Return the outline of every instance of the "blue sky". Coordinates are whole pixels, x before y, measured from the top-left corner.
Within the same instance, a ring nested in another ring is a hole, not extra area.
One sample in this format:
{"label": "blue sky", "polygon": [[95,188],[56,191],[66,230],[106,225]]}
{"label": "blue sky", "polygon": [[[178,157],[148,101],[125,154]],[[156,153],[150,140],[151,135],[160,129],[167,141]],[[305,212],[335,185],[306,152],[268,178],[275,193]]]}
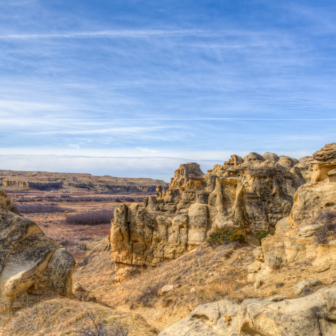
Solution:
{"label": "blue sky", "polygon": [[298,157],[310,154],[327,143],[335,142],[336,110],[336,25],[335,21],[336,3],[332,1],[285,1],[280,2],[256,0],[178,1],[90,0],[4,0],[0,7],[0,169],[67,171],[106,175],[161,178],[168,181],[179,164],[191,161],[199,162],[204,171],[225,160],[232,154],[244,155],[251,151],[262,153],[268,151]]}

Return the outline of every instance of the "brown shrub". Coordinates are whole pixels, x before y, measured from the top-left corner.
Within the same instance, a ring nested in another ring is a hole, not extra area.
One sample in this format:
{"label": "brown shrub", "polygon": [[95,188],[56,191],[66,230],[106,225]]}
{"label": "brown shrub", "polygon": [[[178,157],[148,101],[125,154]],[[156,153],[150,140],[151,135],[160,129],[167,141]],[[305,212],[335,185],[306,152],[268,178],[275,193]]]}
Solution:
{"label": "brown shrub", "polygon": [[66,221],[68,224],[81,225],[97,225],[101,224],[110,223],[111,221],[114,217],[114,211],[103,210],[102,211],[98,211],[92,212],[82,213],[71,215],[66,217]]}
{"label": "brown shrub", "polygon": [[49,213],[62,212],[69,211],[69,209],[61,207],[57,205],[51,204],[24,204],[16,203],[15,205],[19,212],[22,213]]}

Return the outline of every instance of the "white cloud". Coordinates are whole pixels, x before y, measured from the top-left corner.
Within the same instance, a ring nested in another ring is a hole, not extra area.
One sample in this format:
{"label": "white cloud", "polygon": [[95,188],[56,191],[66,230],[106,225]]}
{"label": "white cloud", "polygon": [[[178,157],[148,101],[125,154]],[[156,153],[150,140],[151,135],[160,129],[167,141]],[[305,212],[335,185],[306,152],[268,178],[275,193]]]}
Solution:
{"label": "white cloud", "polygon": [[186,36],[205,35],[205,31],[193,29],[191,30],[112,30],[84,32],[73,32],[49,34],[16,34],[0,35],[0,39],[21,39],[25,40],[30,39],[41,39],[64,38],[145,38],[153,36],[153,37],[172,36]]}
{"label": "white cloud", "polygon": [[[91,157],[69,156],[50,156],[0,155],[1,169],[7,170],[38,171],[86,173],[90,173],[94,175],[108,175],[120,177],[145,177],[164,180],[168,182],[180,164],[190,162],[190,160],[181,158],[139,157],[130,157],[126,158],[114,157]],[[199,162],[204,172],[213,167],[215,163],[221,163],[218,161],[204,160],[206,161]]]}

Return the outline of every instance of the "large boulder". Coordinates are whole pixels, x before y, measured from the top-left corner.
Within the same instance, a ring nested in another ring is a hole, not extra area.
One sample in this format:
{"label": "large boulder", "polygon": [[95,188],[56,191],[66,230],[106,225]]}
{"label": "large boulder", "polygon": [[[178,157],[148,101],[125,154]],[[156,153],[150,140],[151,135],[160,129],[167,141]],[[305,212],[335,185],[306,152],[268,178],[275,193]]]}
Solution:
{"label": "large boulder", "polygon": [[336,317],[335,313],[336,307],[336,287],[328,287],[319,290],[314,294],[301,298],[276,302],[270,300],[248,299],[239,304],[226,300],[203,305],[197,307],[185,318],[162,331],[158,336],[261,336],[329,336],[336,335]]}
{"label": "large boulder", "polygon": [[336,210],[336,182],[329,182],[325,181],[325,182],[314,184],[306,184],[299,188],[296,193],[294,197],[294,203],[289,218],[289,223],[293,228],[297,228],[308,224],[320,211],[329,210],[333,209]]}
{"label": "large boulder", "polygon": [[6,194],[0,193],[0,204],[2,204],[0,211],[0,302],[1,306],[10,306],[16,301],[15,305],[19,305],[17,298],[23,294],[41,290],[51,290],[61,295],[70,296],[72,291],[72,274],[75,264],[75,262],[71,255],[53,240],[45,235],[35,222],[20,215],[10,201]]}

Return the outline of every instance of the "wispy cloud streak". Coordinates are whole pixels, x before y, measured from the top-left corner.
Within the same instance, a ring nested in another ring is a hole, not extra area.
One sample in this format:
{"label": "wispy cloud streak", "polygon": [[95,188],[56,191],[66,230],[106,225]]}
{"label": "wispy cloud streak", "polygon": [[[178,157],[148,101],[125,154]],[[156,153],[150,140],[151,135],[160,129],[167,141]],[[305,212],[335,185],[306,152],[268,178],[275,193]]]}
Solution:
{"label": "wispy cloud streak", "polygon": [[[24,40],[35,39],[51,39],[55,38],[59,39],[78,38],[76,39],[91,38],[146,38],[151,36],[155,37],[172,36],[170,37],[178,36],[202,36],[206,35],[206,32],[201,30],[197,30],[192,30],[110,30],[104,31],[82,32],[54,33],[56,34],[18,34],[0,35],[0,39],[6,40],[9,39],[20,39]],[[207,34],[209,35],[209,31]]]}

